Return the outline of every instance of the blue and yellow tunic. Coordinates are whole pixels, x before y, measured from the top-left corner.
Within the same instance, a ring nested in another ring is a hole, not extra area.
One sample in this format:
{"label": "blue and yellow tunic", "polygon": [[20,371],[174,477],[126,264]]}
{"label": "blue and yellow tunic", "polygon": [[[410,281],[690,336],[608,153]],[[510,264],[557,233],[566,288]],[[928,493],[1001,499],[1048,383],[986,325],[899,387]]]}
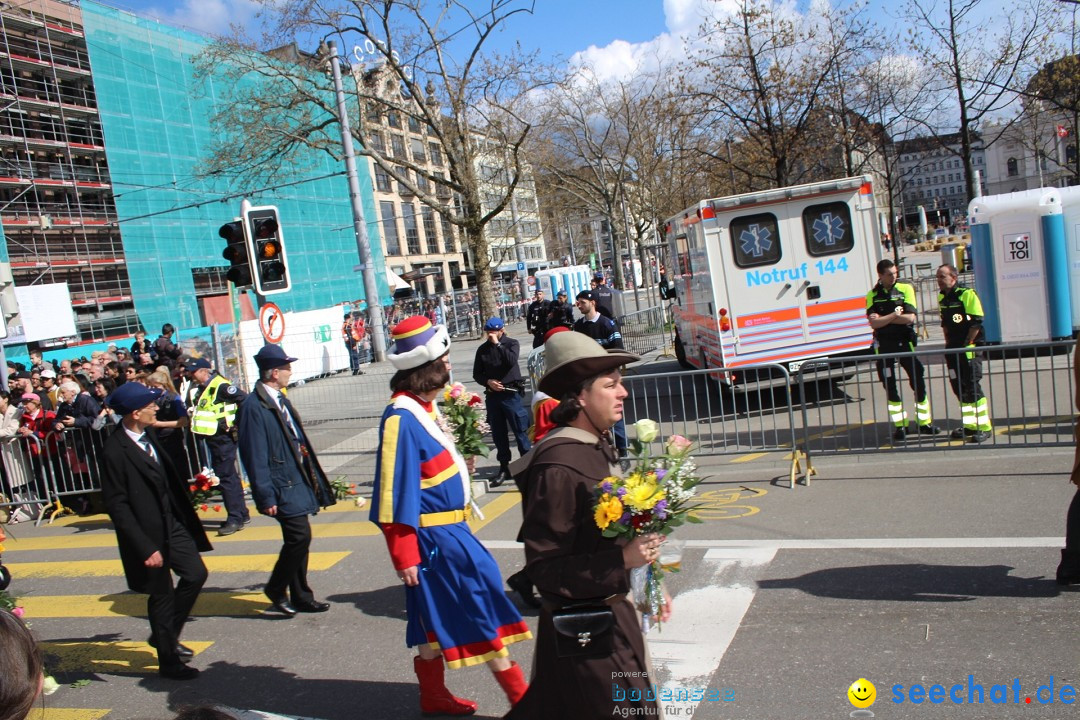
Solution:
{"label": "blue and yellow tunic", "polygon": [[393,524],[415,529],[420,558],[420,581],[416,587],[406,587],[407,631],[406,642],[409,647],[427,643],[441,651],[448,667],[456,668],[479,664],[508,654],[505,645],[532,637],[528,627],[502,589],[502,576],[492,555],[473,535],[467,523],[466,475],[459,471],[456,460],[434,419],[435,409],[407,396],[397,396],[382,416],[370,519],[384,527]]}

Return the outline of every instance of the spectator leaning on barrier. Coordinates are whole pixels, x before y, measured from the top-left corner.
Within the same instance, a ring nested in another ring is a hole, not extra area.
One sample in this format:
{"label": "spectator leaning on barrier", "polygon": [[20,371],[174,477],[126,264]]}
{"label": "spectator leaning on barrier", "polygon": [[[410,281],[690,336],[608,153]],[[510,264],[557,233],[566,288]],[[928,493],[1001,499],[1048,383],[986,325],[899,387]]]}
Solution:
{"label": "spectator leaning on barrier", "polygon": [[[885,258],[877,264],[878,282],[866,296],[866,306],[869,323],[874,332],[874,350],[876,354],[910,353],[915,350],[918,338],[915,329],[917,318],[915,291],[910,284],[897,282],[898,273],[894,262]],[[889,418],[895,428],[893,440],[904,441],[909,431],[908,417],[898,387],[898,368],[902,366],[907,373],[909,384],[914,393],[918,431],[923,434],[936,435],[941,429],[933,424],[923,365],[916,356],[897,359],[878,359],[877,364],[878,375],[887,392]]]}
{"label": "spectator leaning on barrier", "polygon": [[952,390],[959,400],[963,427],[952,431],[952,438],[980,443],[990,438],[992,429],[987,400],[981,388],[982,367],[981,358],[976,348],[984,344],[982,323],[983,311],[980,301],[974,290],[958,284],[958,273],[954,266],[945,263],[936,270],[936,279],[940,290],[938,300],[947,349],[967,348],[966,352],[945,354]]}
{"label": "spectator leaning on barrier", "polygon": [[529,417],[522,404],[525,384],[519,368],[520,346],[518,341],[506,335],[503,320],[497,317],[491,317],[484,326],[485,340],[477,349],[474,360],[473,377],[475,382],[485,388],[487,415],[499,465],[499,475],[490,483],[493,488],[510,479],[509,465],[511,454],[507,432],[508,428],[514,434],[519,452],[522,456],[532,448],[527,436]]}

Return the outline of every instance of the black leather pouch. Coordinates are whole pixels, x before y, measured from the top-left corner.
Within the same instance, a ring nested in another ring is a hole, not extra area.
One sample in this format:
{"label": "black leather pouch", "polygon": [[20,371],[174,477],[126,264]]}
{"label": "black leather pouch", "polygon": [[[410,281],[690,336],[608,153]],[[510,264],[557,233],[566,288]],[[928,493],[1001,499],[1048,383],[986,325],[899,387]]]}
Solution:
{"label": "black leather pouch", "polygon": [[614,630],[615,621],[613,609],[606,604],[569,606],[553,611],[552,617],[555,630],[557,653],[558,657],[595,657],[611,655],[614,651]]}

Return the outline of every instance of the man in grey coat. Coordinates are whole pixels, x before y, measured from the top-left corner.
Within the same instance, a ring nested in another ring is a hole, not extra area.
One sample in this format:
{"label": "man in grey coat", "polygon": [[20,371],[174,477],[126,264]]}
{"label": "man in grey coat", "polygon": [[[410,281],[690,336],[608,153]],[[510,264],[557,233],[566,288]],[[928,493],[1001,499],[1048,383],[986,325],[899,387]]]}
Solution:
{"label": "man in grey coat", "polygon": [[312,535],[308,516],[336,503],[333,491],[303,429],[299,415],[282,391],[289,383],[295,358],[289,357],[278,345],[265,345],[254,357],[261,376],[254,389],[240,405],[237,419],[240,457],[247,472],[257,510],[277,520],[281,526],[283,543],[278,559],[264,590],[274,609],[290,618],[298,612],[323,612],[329,609],[329,603],[317,601],[307,581],[308,556]]}

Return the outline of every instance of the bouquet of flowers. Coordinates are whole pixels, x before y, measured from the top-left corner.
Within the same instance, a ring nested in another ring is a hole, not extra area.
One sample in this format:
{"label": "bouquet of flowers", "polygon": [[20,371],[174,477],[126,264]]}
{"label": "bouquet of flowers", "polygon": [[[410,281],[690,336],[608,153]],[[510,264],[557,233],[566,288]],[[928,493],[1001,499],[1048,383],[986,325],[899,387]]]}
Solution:
{"label": "bouquet of flowers", "polygon": [[[209,501],[221,482],[213,470],[204,466],[201,471],[190,480],[188,488],[190,497],[193,507],[197,510],[209,510]],[[213,505],[215,511],[220,511],[221,505]]]}
{"label": "bouquet of flowers", "polygon": [[470,392],[461,383],[454,383],[446,388],[442,395],[442,417],[445,425],[444,429],[453,439],[457,450],[467,459],[477,455],[488,456],[489,449],[482,437],[490,429],[484,418],[484,404],[480,395]]}
{"label": "bouquet of flowers", "polygon": [[[632,469],[624,479],[609,475],[596,488],[595,522],[605,537],[634,536],[651,533],[667,535],[686,522],[697,523],[703,522],[692,514],[694,507],[691,503],[701,479],[695,475],[696,468],[690,456],[691,442],[679,435],[672,435],[664,443],[663,453],[653,456],[649,448],[659,433],[659,427],[653,420],[643,419],[634,424],[636,438],[630,443],[634,461]],[[659,559],[648,565],[631,571],[631,581],[638,606],[646,616],[657,616],[663,600],[661,581],[666,572],[678,572],[678,566],[664,567]]]}

